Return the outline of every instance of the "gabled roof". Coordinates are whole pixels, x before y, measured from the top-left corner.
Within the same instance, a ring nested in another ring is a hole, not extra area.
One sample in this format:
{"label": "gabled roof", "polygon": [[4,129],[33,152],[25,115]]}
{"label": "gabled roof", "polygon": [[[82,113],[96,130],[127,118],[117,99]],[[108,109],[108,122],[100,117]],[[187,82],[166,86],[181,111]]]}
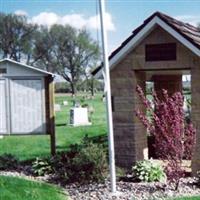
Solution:
{"label": "gabled roof", "polygon": [[30,69],[31,70],[39,72],[46,75],[51,75],[52,77],[56,76],[54,74],[38,68],[27,65],[20,62],[18,62],[8,58],[7,58],[0,60],[0,63],[4,62],[8,62],[16,64],[19,66]]}
{"label": "gabled roof", "polygon": [[[200,56],[200,29],[191,25],[187,23],[182,22],[160,12],[156,12],[153,14],[143,22],[143,24],[138,27],[134,30],[133,30],[131,35],[115,50],[113,51],[109,57],[109,60],[110,68],[112,68],[126,55],[143,39],[152,31],[156,24],[157,25],[158,25],[174,37],[198,56]],[[94,75],[99,76],[99,72],[100,72],[102,67],[98,67],[91,73]]]}

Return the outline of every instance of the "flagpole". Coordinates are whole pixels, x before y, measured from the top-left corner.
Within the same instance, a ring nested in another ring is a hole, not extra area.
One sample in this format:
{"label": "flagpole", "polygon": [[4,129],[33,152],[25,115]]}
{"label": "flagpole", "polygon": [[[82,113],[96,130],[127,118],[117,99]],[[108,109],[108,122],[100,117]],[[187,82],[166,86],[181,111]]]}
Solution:
{"label": "flagpole", "polygon": [[114,144],[113,125],[112,113],[111,96],[110,76],[109,63],[108,59],[107,44],[107,35],[105,27],[105,0],[99,0],[100,12],[101,32],[102,42],[103,52],[104,68],[106,96],[107,112],[107,123],[109,131],[108,133],[109,149],[109,160],[110,172],[111,188],[111,192],[114,193],[116,192],[116,176],[115,161]]}

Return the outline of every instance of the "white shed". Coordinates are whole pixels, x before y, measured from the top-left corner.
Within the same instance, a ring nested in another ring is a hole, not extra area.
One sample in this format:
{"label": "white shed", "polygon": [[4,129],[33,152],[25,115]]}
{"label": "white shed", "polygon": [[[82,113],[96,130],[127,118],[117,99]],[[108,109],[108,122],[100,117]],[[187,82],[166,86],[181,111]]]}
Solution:
{"label": "white shed", "polygon": [[25,134],[52,134],[54,131],[54,123],[53,100],[53,80],[54,75],[48,72],[8,59],[0,60],[0,135]]}

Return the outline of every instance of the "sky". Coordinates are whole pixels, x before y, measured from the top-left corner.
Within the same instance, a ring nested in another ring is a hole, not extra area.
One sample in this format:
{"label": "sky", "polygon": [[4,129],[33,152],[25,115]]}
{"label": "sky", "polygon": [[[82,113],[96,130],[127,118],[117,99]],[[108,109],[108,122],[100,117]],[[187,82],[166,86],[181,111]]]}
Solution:
{"label": "sky", "polygon": [[[157,11],[160,11],[171,16],[183,21],[196,25],[200,22],[200,0],[151,0],[106,0],[106,24],[108,36],[108,47],[110,53],[122,43],[131,33],[139,25],[148,17],[153,13]],[[26,15],[30,23],[35,23],[50,26],[55,23],[63,24],[69,24],[77,28],[87,28],[93,38],[100,42],[100,32],[98,24],[99,20],[99,15],[97,1],[99,0],[0,0],[0,12],[13,13],[20,15]]]}

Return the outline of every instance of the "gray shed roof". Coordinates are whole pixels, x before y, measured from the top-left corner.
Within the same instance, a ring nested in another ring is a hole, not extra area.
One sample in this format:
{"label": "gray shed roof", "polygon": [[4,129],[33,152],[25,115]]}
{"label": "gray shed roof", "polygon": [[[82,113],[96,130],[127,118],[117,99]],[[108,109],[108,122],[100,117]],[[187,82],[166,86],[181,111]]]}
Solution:
{"label": "gray shed roof", "polygon": [[13,63],[18,65],[19,66],[26,68],[33,71],[39,72],[45,75],[52,75],[50,76],[55,77],[55,74],[51,73],[41,69],[28,65],[24,64],[25,63],[18,62],[8,58],[7,58],[0,60],[0,63],[7,62]]}

